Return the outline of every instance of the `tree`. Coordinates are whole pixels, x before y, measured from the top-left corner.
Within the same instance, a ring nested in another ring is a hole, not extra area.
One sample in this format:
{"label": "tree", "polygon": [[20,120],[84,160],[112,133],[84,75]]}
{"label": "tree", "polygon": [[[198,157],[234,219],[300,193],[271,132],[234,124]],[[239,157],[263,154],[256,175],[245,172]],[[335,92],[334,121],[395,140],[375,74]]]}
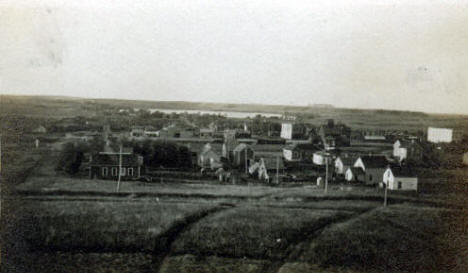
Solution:
{"label": "tree", "polygon": [[62,151],[58,165],[57,170],[65,171],[67,173],[71,175],[75,174],[78,172],[83,160],[85,147],[84,145],[77,145],[73,143],[67,143]]}

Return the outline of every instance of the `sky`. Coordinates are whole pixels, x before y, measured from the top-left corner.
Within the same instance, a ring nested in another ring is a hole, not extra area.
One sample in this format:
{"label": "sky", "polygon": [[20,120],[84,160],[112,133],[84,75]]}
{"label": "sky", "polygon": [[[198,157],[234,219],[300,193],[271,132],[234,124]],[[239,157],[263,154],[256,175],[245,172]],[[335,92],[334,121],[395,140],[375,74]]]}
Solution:
{"label": "sky", "polygon": [[133,99],[167,101],[191,101],[296,105],[327,104],[350,108],[374,108],[431,112],[468,114],[468,2],[451,0],[379,1],[287,1],[267,0],[263,1],[241,0],[237,1],[165,0],[87,0],[73,1],[51,0],[0,0],[0,94],[57,95],[80,97]]}

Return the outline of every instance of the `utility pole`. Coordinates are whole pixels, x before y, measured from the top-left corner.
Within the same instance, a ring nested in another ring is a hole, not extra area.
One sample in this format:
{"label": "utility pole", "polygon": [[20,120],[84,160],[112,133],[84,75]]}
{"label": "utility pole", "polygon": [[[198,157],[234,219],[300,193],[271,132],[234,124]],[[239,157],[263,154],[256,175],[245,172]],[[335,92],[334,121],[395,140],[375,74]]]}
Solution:
{"label": "utility pole", "polygon": [[122,144],[120,144],[119,160],[119,164],[118,179],[117,188],[117,192],[119,192],[120,188],[121,175],[122,165]]}
{"label": "utility pole", "polygon": [[2,136],[0,133],[0,219],[1,217],[1,213],[2,193],[1,194],[2,188],[1,190],[3,182],[2,179],[2,173],[1,169],[2,165],[1,163],[2,159],[2,149],[1,142]]}
{"label": "utility pole", "polygon": [[1,142],[2,136],[0,133],[0,173],[1,175],[1,170],[2,166],[1,161],[2,163],[2,149]]}
{"label": "utility pole", "polygon": [[276,182],[278,185],[279,181],[279,156],[277,156],[276,165]]}
{"label": "utility pole", "polygon": [[387,196],[388,184],[387,186],[388,181],[384,183],[385,190],[384,193],[384,207],[388,206],[387,205]]}
{"label": "utility pole", "polygon": [[245,173],[247,174],[248,173],[247,162],[247,151],[248,153],[247,148],[245,148]]}
{"label": "utility pole", "polygon": [[325,159],[326,167],[325,182],[324,193],[327,194],[328,186],[328,155],[326,155]]}

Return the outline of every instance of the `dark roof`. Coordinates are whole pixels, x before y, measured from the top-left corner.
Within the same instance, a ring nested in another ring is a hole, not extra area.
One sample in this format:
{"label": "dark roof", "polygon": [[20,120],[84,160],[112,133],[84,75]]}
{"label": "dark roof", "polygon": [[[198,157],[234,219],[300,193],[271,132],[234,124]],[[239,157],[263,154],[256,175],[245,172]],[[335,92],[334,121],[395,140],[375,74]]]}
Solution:
{"label": "dark roof", "polygon": [[328,125],[324,125],[320,126],[320,132],[323,133],[324,136],[332,136],[349,135],[352,133],[351,132],[350,128],[343,124],[335,124],[332,126],[330,126],[327,124]]}
{"label": "dark roof", "polygon": [[257,144],[250,147],[256,152],[282,152],[284,146],[283,145],[273,144]]}
{"label": "dark roof", "polygon": [[308,143],[297,143],[295,144],[289,145],[285,147],[285,149],[296,150],[305,150],[316,151],[320,150],[317,146],[316,144]]}
{"label": "dark roof", "polygon": [[263,160],[266,168],[267,170],[276,169],[278,163],[278,168],[280,169],[284,169],[284,166],[282,157],[262,157]]}
{"label": "dark roof", "polygon": [[364,164],[365,168],[386,168],[389,164],[389,163],[385,156],[381,155],[375,155],[371,156],[362,156],[360,157]]}
{"label": "dark roof", "polygon": [[410,168],[406,167],[394,166],[392,166],[391,169],[392,172],[395,177],[416,177],[416,175],[414,171]]}
{"label": "dark roof", "polygon": [[352,167],[350,168],[353,174],[353,175],[357,176],[355,175],[362,175],[366,173],[361,169],[363,168]]}
{"label": "dark roof", "polygon": [[256,152],[258,151],[254,150],[255,152],[255,157],[259,159],[259,158],[264,157],[275,157],[280,156],[278,157],[283,157],[283,151],[262,151]]}
{"label": "dark roof", "polygon": [[219,153],[213,150],[213,149],[210,149],[200,152],[200,156],[202,156],[212,158],[219,158],[221,157],[221,153]]}
{"label": "dark roof", "polygon": [[[110,165],[115,166],[119,165],[119,155],[111,154],[98,154],[93,156],[90,165],[95,166],[100,166],[104,165],[105,166]],[[135,154],[125,154],[123,155],[122,156],[122,165],[125,166],[141,166],[143,162],[142,161],[142,157]]]}
{"label": "dark roof", "polygon": [[349,166],[354,164],[356,161],[358,157],[354,156],[339,156],[340,160],[342,161],[343,165]]}

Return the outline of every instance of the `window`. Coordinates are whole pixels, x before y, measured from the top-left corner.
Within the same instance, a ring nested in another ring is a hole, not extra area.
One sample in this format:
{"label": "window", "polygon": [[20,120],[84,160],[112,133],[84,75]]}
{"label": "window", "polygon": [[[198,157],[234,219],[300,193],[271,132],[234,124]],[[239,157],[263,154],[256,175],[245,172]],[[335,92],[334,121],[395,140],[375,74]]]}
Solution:
{"label": "window", "polygon": [[126,174],[126,169],[124,168],[120,168],[120,174],[121,176],[125,176]]}
{"label": "window", "polygon": [[400,181],[398,181],[398,189],[402,189],[402,182]]}
{"label": "window", "polygon": [[117,176],[118,172],[116,167],[112,168],[112,176]]}
{"label": "window", "polygon": [[129,176],[133,176],[134,174],[133,172],[133,168],[128,168],[127,172]]}
{"label": "window", "polygon": [[103,167],[102,170],[102,176],[105,177],[108,175],[108,171],[107,167]]}
{"label": "window", "polygon": [[370,173],[369,177],[369,181],[372,181],[373,179],[373,177]]}

